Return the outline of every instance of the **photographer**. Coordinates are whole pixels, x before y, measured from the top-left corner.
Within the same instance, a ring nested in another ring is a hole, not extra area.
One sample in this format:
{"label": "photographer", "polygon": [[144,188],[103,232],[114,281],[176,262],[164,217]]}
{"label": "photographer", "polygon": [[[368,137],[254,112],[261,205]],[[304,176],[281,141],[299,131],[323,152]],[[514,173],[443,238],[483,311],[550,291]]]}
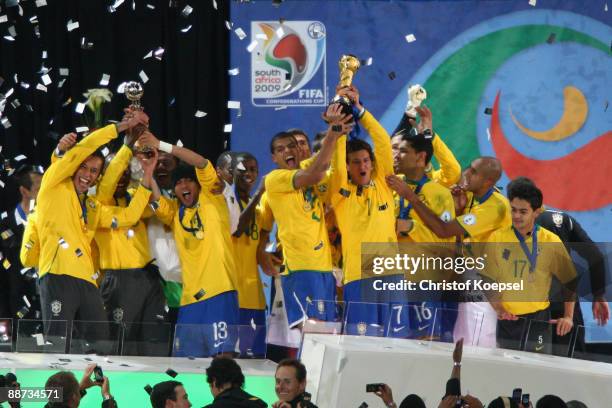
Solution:
{"label": "photographer", "polygon": [[50,402],[46,404],[44,408],[74,408],[79,407],[81,399],[87,394],[86,390],[91,387],[96,386],[100,386],[103,399],[101,406],[103,408],[117,408],[118,406],[110,393],[110,386],[108,378],[104,375],[102,381],[95,381],[90,378],[97,364],[89,364],[85,370],[80,383],[77,382],[74,373],[67,371],[61,371],[49,377],[45,385],[45,389],[58,388],[62,388],[62,397],[61,402]]}
{"label": "photographer", "polygon": [[[375,395],[379,396],[382,400],[386,407],[393,408],[398,408],[397,404],[394,401],[392,393],[392,389],[386,384],[382,384],[376,392],[375,390]],[[418,395],[414,394],[410,394],[404,398],[404,400],[400,403],[399,408],[424,408],[426,407],[424,402]]]}
{"label": "photographer", "polygon": [[222,357],[218,357],[212,360],[211,364],[206,370],[207,381],[214,399],[212,403],[205,408],[235,408],[239,407],[246,408],[266,408],[267,404],[260,399],[247,393],[242,389],[245,379],[240,367],[233,359]]}
{"label": "photographer", "polygon": [[[20,389],[20,385],[17,381],[17,377],[12,373],[8,373],[5,375],[0,375],[0,388],[8,388],[18,390]],[[20,408],[21,406],[20,402],[8,402],[8,406],[12,408]],[[6,406],[2,403],[8,401],[0,397],[0,408],[4,407]]]}
{"label": "photographer", "polygon": [[306,376],[307,374],[305,366],[299,361],[295,359],[284,359],[278,364],[275,375],[275,391],[279,400],[273,404],[272,408],[318,408],[310,402],[310,395],[305,391],[306,385]]}

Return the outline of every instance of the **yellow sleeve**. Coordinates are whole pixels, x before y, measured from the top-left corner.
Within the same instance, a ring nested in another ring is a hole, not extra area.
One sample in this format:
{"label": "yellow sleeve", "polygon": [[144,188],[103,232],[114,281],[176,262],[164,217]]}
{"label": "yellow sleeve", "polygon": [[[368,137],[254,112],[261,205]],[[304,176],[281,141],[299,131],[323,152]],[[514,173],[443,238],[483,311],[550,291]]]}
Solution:
{"label": "yellow sleeve", "polygon": [[96,199],[103,204],[110,204],[118,182],[129,164],[132,157],[132,150],[124,144],[109,164],[104,173],[98,185],[96,192]]}
{"label": "yellow sleeve", "polygon": [[51,155],[50,163],[52,164],[60,160],[63,156],[57,156],[55,153],[55,149],[54,149]]}
{"label": "yellow sleeve", "polygon": [[149,201],[151,191],[141,185],[138,187],[127,208],[122,207],[105,205],[98,202],[94,204],[100,206],[99,213],[97,228],[109,228],[128,227],[137,223],[140,219],[143,212]]}
{"label": "yellow sleeve", "polygon": [[155,216],[163,223],[166,225],[171,226],[175,215],[178,208],[178,204],[176,200],[173,200],[163,196],[158,201],[159,205],[155,212]]}
{"label": "yellow sleeve", "polygon": [[446,187],[451,187],[459,181],[461,176],[461,169],[460,165],[452,152],[443,141],[440,136],[436,134],[432,142],[434,155],[440,165],[440,170],[432,170],[430,177],[432,180],[437,182]]}
{"label": "yellow sleeve", "polygon": [[310,157],[301,161],[299,167],[304,170],[311,166],[318,154],[317,152]]}
{"label": "yellow sleeve", "polygon": [[330,180],[330,184],[329,193],[332,207],[334,207],[345,197],[342,193],[342,189],[348,191],[348,177],[346,163],[346,148],[347,136],[343,135],[337,139],[336,148],[332,160],[333,171]]}
{"label": "yellow sleeve", "polygon": [[385,176],[394,174],[393,163],[393,159],[390,136],[369,111],[366,111],[360,121],[371,136],[374,146],[376,161],[376,166],[377,172],[382,172]]}
{"label": "yellow sleeve", "polygon": [[37,268],[39,263],[40,245],[36,223],[36,218],[35,213],[32,213],[28,216],[27,223],[22,240],[20,252],[20,260],[23,266]]}
{"label": "yellow sleeve", "polygon": [[286,193],[295,191],[293,180],[298,171],[299,170],[277,169],[271,172],[266,176],[265,180],[265,184],[266,192],[271,193]]}
{"label": "yellow sleeve", "polygon": [[197,178],[203,191],[208,191],[212,187],[219,181],[217,174],[211,162],[207,160],[206,166],[204,168],[200,168],[196,167],[195,170]]}
{"label": "yellow sleeve", "polygon": [[112,124],[95,131],[83,139],[67,152],[64,155],[61,160],[55,162],[46,170],[41,183],[40,193],[50,190],[65,179],[72,176],[86,158],[93,153],[96,149],[117,137],[116,125]]}
{"label": "yellow sleeve", "polygon": [[501,208],[495,208],[494,206],[484,205],[475,206],[470,213],[458,216],[456,219],[466,232],[471,236],[476,236],[493,231],[501,227],[501,222],[503,221],[504,215]]}
{"label": "yellow sleeve", "polygon": [[260,221],[260,228],[266,231],[271,231],[273,227],[274,219],[271,209],[269,205],[267,193],[264,192],[261,197],[258,205],[256,209],[257,215]]}

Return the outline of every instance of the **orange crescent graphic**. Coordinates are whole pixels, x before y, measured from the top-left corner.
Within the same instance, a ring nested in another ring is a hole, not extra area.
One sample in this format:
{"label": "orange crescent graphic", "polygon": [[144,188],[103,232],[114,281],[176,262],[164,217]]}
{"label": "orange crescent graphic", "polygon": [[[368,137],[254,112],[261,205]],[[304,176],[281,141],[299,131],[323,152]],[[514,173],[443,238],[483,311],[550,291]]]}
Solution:
{"label": "orange crescent graphic", "polygon": [[545,204],[564,210],[587,211],[603,207],[612,203],[612,188],[609,188],[612,171],[612,131],[607,131],[589,143],[560,158],[549,160],[542,160],[532,159],[517,151],[508,141],[503,132],[499,118],[499,103],[501,92],[498,92],[494,104],[491,125],[491,142],[497,158],[501,161],[504,172],[511,180],[522,175],[531,179],[542,189]]}
{"label": "orange crescent graphic", "polygon": [[586,120],[588,112],[588,104],[586,99],[582,92],[577,88],[572,86],[568,86],[563,89],[564,99],[564,110],[561,118],[553,128],[545,131],[536,131],[529,129],[521,124],[515,117],[510,108],[510,115],[515,124],[526,134],[535,139],[546,141],[556,141],[564,139],[576,133],[584,124]]}
{"label": "orange crescent graphic", "polygon": [[266,47],[274,37],[275,33],[275,32],[272,27],[267,24],[260,24],[260,28],[264,31],[264,33],[267,37],[264,43],[264,47]]}

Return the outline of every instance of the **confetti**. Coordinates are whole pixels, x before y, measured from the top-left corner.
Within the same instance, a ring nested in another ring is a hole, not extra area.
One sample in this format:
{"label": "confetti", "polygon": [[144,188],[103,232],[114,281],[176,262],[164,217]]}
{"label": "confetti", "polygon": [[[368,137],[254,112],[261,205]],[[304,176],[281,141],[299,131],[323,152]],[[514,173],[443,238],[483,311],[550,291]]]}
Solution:
{"label": "confetti", "polygon": [[182,29],[181,28],[181,32],[185,33],[189,31],[192,27],[192,25],[190,25],[186,27]]}
{"label": "confetti", "polygon": [[128,229],[127,234],[127,238],[130,239],[134,237],[134,230],[132,229]]}
{"label": "confetti", "polygon": [[64,249],[65,249],[69,248],[69,244],[62,238],[60,238],[58,242],[59,245]]}
{"label": "confetti", "polygon": [[15,27],[12,24],[8,29],[9,34],[13,37],[16,37],[17,35]]}
{"label": "confetti", "polygon": [[193,9],[190,5],[186,5],[183,9],[181,13],[182,16],[186,18],[187,17],[192,13]]}
{"label": "confetti", "polygon": [[212,0],[212,4],[214,9],[216,10],[218,9],[216,0]]}
{"label": "confetti", "polygon": [[535,7],[537,2],[537,0],[529,0],[529,5]]}
{"label": "confetti", "polygon": [[58,84],[58,88],[62,88],[66,80],[66,78],[63,78],[63,80],[62,78]]}
{"label": "confetti", "polygon": [[3,15],[1,16],[0,17],[0,23],[4,23],[8,21],[8,17],[7,15]]}
{"label": "confetti", "polygon": [[228,101],[227,106],[228,109],[240,109],[240,101]]}
{"label": "confetti", "polygon": [[177,372],[169,368],[164,372],[168,375],[173,378],[175,378],[178,374]]}
{"label": "confetti", "polygon": [[52,83],[51,79],[50,79],[49,75],[46,74],[42,76],[41,79],[44,85],[47,86]]}
{"label": "confetti", "polygon": [[16,109],[20,106],[21,106],[21,105],[18,99],[14,99],[11,103],[12,107]]}
{"label": "confetti", "polygon": [[143,84],[148,82],[149,79],[145,72],[142,69],[139,74],[139,76],[143,82]]}
{"label": "confetti", "polygon": [[394,71],[390,72],[388,75],[389,79],[394,80],[396,77],[396,75]]}
{"label": "confetti", "polygon": [[6,130],[12,126],[8,118],[4,117],[5,118],[0,119],[0,122]]}
{"label": "confetti", "polygon": [[11,36],[7,36],[9,35],[5,36],[4,35],[4,39],[8,40],[9,41],[15,41],[15,39]]}
{"label": "confetti", "polygon": [[491,115],[492,113],[492,109],[489,107],[487,107],[486,109],[485,107],[484,114]]}
{"label": "confetti", "polygon": [[47,90],[46,86],[45,86],[41,84],[37,84],[36,89],[39,90],[46,92],[47,92]]}
{"label": "confetti", "polygon": [[237,35],[240,40],[245,40],[243,39],[247,37],[247,35],[242,28],[241,29],[240,27],[235,30],[234,31],[236,35]]}
{"label": "confetti", "polygon": [[547,40],[547,43],[550,44],[554,43],[556,38],[556,33],[551,33]]}
{"label": "confetti", "polygon": [[110,75],[108,74],[103,74],[101,79],[99,83],[102,86],[107,86],[109,83],[110,79]]}
{"label": "confetti", "polygon": [[268,40],[268,38],[266,34],[264,33],[260,33],[256,34],[255,38],[259,40]]}
{"label": "confetti", "polygon": [[46,0],[36,0],[36,2],[35,3],[37,7],[42,7],[47,5],[47,4]]}
{"label": "confetti", "polygon": [[34,337],[36,341],[37,346],[44,346],[45,344],[44,338],[43,334],[39,333],[35,334],[33,334],[32,337]]}
{"label": "confetti", "polygon": [[48,55],[48,54],[46,50],[45,49],[42,53],[42,59],[47,59]]}
{"label": "confetti", "polygon": [[278,26],[280,27],[276,30],[276,35],[280,38],[282,38],[284,35],[284,28],[283,30],[282,26]]}
{"label": "confetti", "polygon": [[14,93],[14,89],[12,87],[10,90],[6,92],[5,97],[5,98],[9,98]]}
{"label": "confetti", "polygon": [[153,53],[153,51],[149,51],[143,58],[143,60],[147,59],[151,57],[152,57]]}
{"label": "confetti", "polygon": [[199,118],[204,117],[208,114],[207,113],[199,110],[197,110],[195,114],[195,117]]}
{"label": "confetti", "polygon": [[154,51],[154,55],[156,59],[161,60],[163,55],[165,51],[164,49],[165,48],[159,47]]}
{"label": "confetti", "polygon": [[87,41],[86,37],[82,37],[81,40],[81,49],[88,50],[93,48],[93,42],[87,42]]}
{"label": "confetti", "polygon": [[233,25],[234,24],[226,20],[225,21],[225,25],[228,30],[231,30]]}
{"label": "confetti", "polygon": [[275,109],[273,110],[277,111],[287,109],[287,106],[286,105],[282,105],[282,106],[275,107]]}
{"label": "confetti", "polygon": [[86,105],[83,103],[79,102],[79,104],[78,102],[75,108],[75,111],[80,114],[82,114]]}
{"label": "confetti", "polygon": [[83,126],[75,128],[76,133],[82,133],[90,131],[88,130],[90,129],[86,126]]}
{"label": "confetti", "polygon": [[178,138],[176,145],[180,147],[183,147],[183,144],[181,140],[179,139]]}
{"label": "confetti", "polygon": [[155,8],[155,6],[151,4],[147,4],[146,7],[152,10],[156,9]]}
{"label": "confetti", "polygon": [[238,75],[240,71],[238,67],[234,68],[233,68],[229,70],[228,69],[228,74],[232,76],[234,76]]}
{"label": "confetti", "polygon": [[79,28],[79,23],[78,21],[74,22],[71,21],[73,20],[69,20],[67,24],[67,31],[70,32],[76,29],[77,28]]}
{"label": "confetti", "polygon": [[416,36],[415,38],[414,34],[408,34],[410,35],[406,35],[405,38],[408,43],[412,43],[412,42],[416,41]]}
{"label": "confetti", "polygon": [[27,158],[25,155],[22,154],[17,156],[13,159],[18,162],[23,160]]}
{"label": "confetti", "polygon": [[365,66],[369,66],[372,65],[373,59],[374,58],[370,57],[366,60],[362,60],[361,63],[361,65]]}
{"label": "confetti", "polygon": [[59,68],[60,75],[63,76],[69,76],[69,68]]}
{"label": "confetti", "polygon": [[7,218],[8,215],[6,211],[4,212],[0,215],[0,219],[4,219]]}
{"label": "confetti", "polygon": [[232,130],[232,124],[225,124],[224,127],[223,132],[226,133],[230,133]]}
{"label": "confetti", "polygon": [[25,295],[23,295],[23,299],[25,304],[26,304],[28,308],[32,306],[31,305],[28,299]]}
{"label": "confetti", "polygon": [[38,17],[35,15],[29,18],[29,22],[32,24],[38,24]]}
{"label": "confetti", "polygon": [[108,156],[109,152],[110,154],[110,149],[109,151],[108,147],[104,147],[101,151],[101,152],[104,157]]}
{"label": "confetti", "polygon": [[118,85],[117,89],[117,93],[123,94],[125,90],[125,85],[126,87],[127,82],[122,82],[122,83]]}
{"label": "confetti", "polygon": [[486,129],[487,136],[487,140],[489,141],[491,140],[491,136],[489,128]]}
{"label": "confetti", "polygon": [[144,389],[147,393],[148,394],[150,395],[152,393],[153,389],[150,385],[146,385],[144,388]]}
{"label": "confetti", "polygon": [[254,40],[249,44],[248,48],[247,46],[247,50],[250,54],[257,46],[258,44],[258,41]]}

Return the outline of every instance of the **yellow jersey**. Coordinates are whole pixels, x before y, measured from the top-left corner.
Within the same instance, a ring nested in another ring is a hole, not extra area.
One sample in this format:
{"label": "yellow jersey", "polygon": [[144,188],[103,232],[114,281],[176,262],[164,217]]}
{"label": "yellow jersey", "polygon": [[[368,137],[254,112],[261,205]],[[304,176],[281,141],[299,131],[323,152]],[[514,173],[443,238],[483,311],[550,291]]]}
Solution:
{"label": "yellow jersey", "polygon": [[[148,206],[140,220],[131,226],[112,229],[106,228],[99,228],[95,234],[95,241],[99,250],[99,262],[101,270],[113,270],[143,268],[151,259],[146,226],[142,219],[151,215]],[[128,206],[134,194],[134,189],[127,190],[125,197],[114,198],[114,193],[118,182],[128,165],[132,156],[132,150],[127,146],[123,145],[106,169],[104,175],[97,188],[96,199],[104,204],[115,205],[124,208]]]}
{"label": "yellow jersey", "polygon": [[284,274],[300,271],[332,272],[332,267],[330,246],[324,219],[324,209],[321,197],[327,191],[321,191],[315,185],[295,190],[293,179],[299,170],[277,169],[269,173],[265,178],[266,198],[278,227],[278,236],[282,246],[285,269]]}
{"label": "yellow jersey", "polygon": [[512,225],[509,200],[501,194],[493,189],[491,189],[481,199],[476,198],[473,194],[468,192],[468,204],[466,207],[466,213],[457,217],[456,219],[465,231],[471,242],[487,242],[490,235],[496,230],[502,228],[507,228]]}
{"label": "yellow jersey", "polygon": [[[83,161],[99,147],[117,137],[116,125],[110,125],[91,133],[66,153],[61,160],[54,161],[44,174],[37,200],[37,216],[36,223],[40,244],[39,277],[48,273],[68,275],[85,280],[95,285],[96,281],[91,245],[97,227],[108,228],[116,228],[133,225],[137,222],[149,200],[150,190],[139,186],[128,208],[109,207],[98,202],[95,197],[78,196],[73,185],[72,177]],[[60,211],[58,205],[62,206]]]}
{"label": "yellow jersey", "polygon": [[344,284],[370,276],[362,275],[362,243],[397,243],[395,228],[395,213],[393,193],[386,182],[385,177],[393,174],[393,162],[390,138],[388,134],[370,113],[366,111],[360,121],[372,138],[376,155],[370,184],[366,186],[355,185],[348,180],[346,160],[346,136],[342,136],[338,139],[333,159],[334,172],[330,180],[331,202],[342,238],[342,253],[344,277]]}
{"label": "yellow jersey", "polygon": [[183,290],[180,304],[182,306],[206,300],[224,292],[235,290],[237,286],[233,280],[235,268],[233,246],[230,236],[229,214],[224,196],[220,194],[216,195],[210,191],[219,180],[212,164],[208,161],[204,169],[196,168],[196,176],[201,187],[197,204],[190,208],[186,208],[180,205],[176,199],[161,197],[155,215],[165,224],[172,228],[180,259],[183,282]]}
{"label": "yellow jersey", "polygon": [[[249,228],[248,233],[243,234],[239,237],[232,236],[232,241],[234,246],[235,260],[235,281],[237,285],[239,307],[245,309],[264,310],[266,306],[265,297],[263,291],[263,287],[258,270],[257,255],[257,250],[260,238],[261,222],[261,209],[258,205],[255,210],[254,218]],[[248,204],[248,202],[240,201],[244,209]]]}
{"label": "yellow jersey", "polygon": [[24,267],[37,268],[39,267],[40,246],[40,241],[36,224],[36,211],[32,211],[27,217],[27,223],[24,231],[20,253],[20,261]]}
{"label": "yellow jersey", "polygon": [[431,180],[437,182],[443,186],[451,188],[450,187],[454,185],[460,180],[461,174],[461,167],[452,152],[443,141],[440,136],[436,134],[432,141],[434,156],[441,166],[436,171],[431,163],[426,170],[426,173]]}
{"label": "yellow jersey", "polygon": [[[576,271],[564,245],[557,235],[537,225],[537,244],[535,268],[530,267],[530,259],[521,247],[520,242],[513,228],[509,227],[499,229],[489,236],[489,241],[496,243],[492,246],[493,254],[493,262],[491,266],[487,267],[483,274],[497,282],[518,283],[523,283],[523,291],[502,291],[502,304],[507,311],[516,315],[524,315],[549,308],[549,295],[553,274],[563,284],[573,281],[576,277]],[[533,237],[529,236],[524,241],[528,250],[533,251]]]}

